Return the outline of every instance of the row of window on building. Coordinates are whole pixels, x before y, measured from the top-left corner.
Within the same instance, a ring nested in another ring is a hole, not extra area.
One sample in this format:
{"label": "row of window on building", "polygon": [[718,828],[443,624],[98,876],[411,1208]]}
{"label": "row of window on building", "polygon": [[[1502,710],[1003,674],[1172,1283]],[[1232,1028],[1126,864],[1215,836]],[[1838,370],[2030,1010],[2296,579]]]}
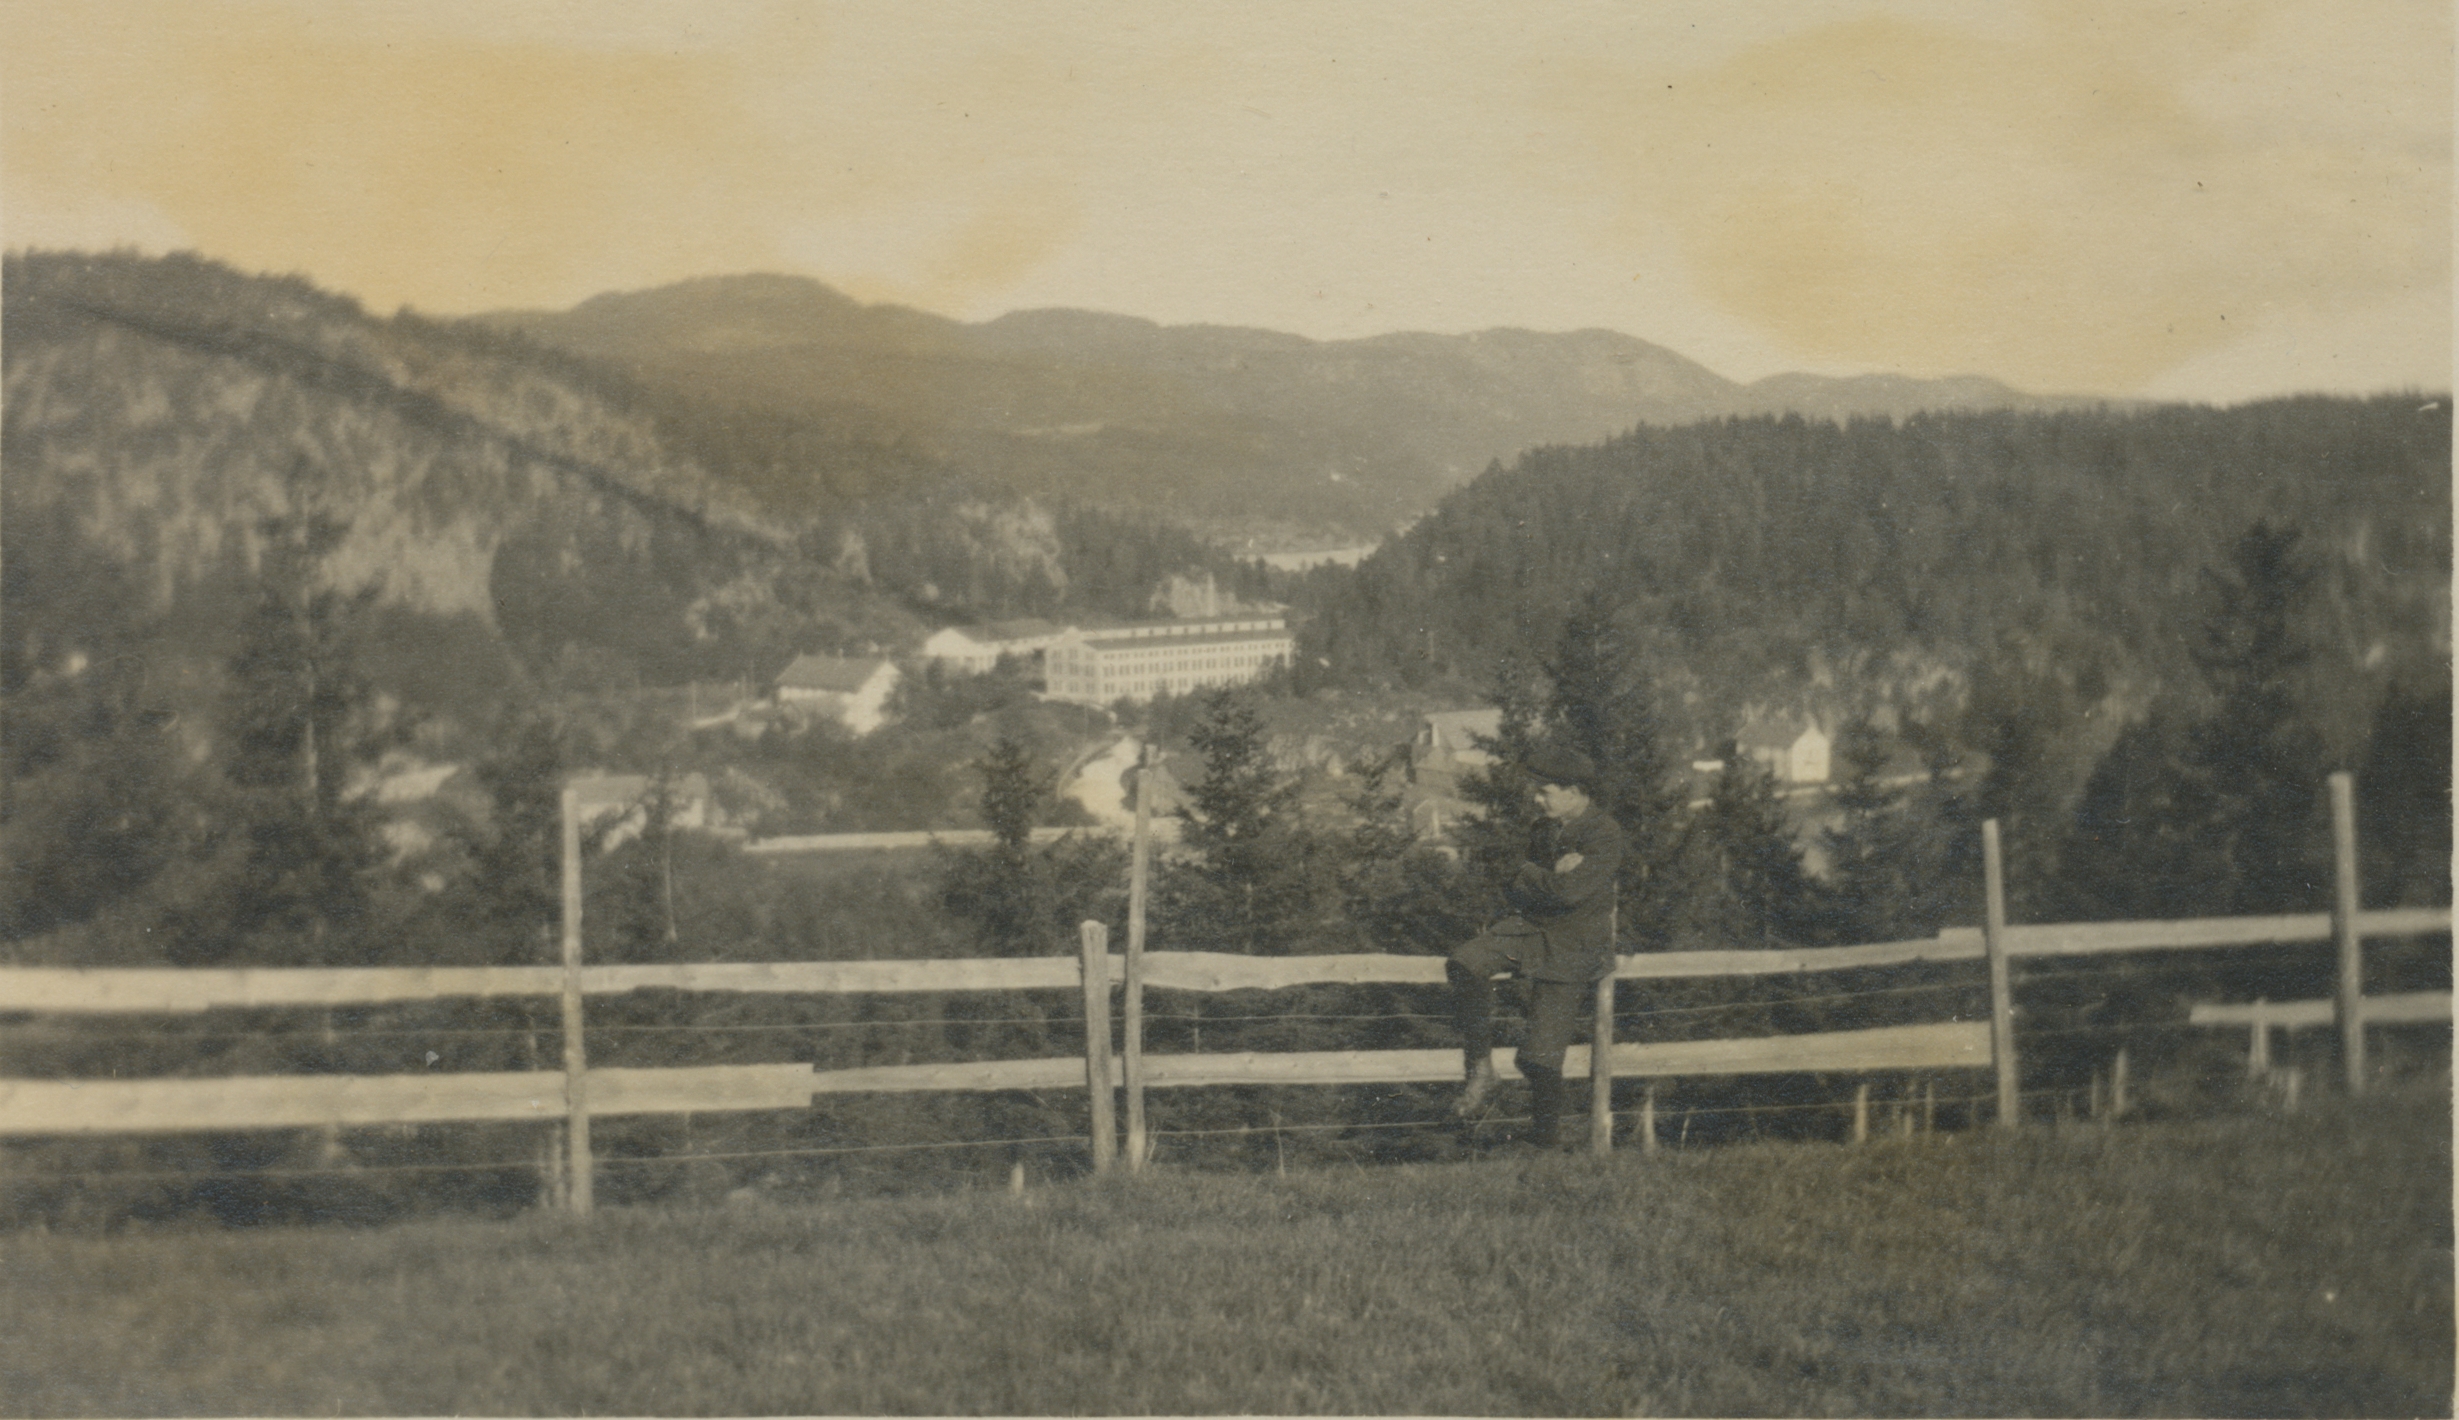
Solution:
{"label": "row of window on building", "polygon": [[[923,642],[921,658],[962,673],[986,673],[1005,655],[1040,659],[1049,698],[1098,705],[1252,681],[1290,660],[1295,643],[1282,615],[1250,615],[1241,617],[1080,627],[1025,620],[942,630]],[[839,657],[813,654],[799,656],[773,681],[772,692],[779,706],[839,720],[860,734],[884,724],[887,702],[900,676],[894,663],[885,657]]]}

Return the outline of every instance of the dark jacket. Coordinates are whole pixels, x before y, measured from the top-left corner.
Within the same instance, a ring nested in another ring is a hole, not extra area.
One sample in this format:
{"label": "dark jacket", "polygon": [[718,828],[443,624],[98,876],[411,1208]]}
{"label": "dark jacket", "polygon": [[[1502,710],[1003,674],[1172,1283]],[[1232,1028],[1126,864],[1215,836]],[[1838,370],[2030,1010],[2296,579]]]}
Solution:
{"label": "dark jacket", "polygon": [[[1614,917],[1617,877],[1625,849],[1621,830],[1610,814],[1594,807],[1540,838],[1553,840],[1544,863],[1523,863],[1506,889],[1506,898],[1529,928],[1544,938],[1544,949],[1524,957],[1526,974],[1541,981],[1588,981],[1600,979],[1611,970],[1614,954]],[[1567,873],[1554,873],[1552,864],[1568,853],[1578,853],[1583,860]]]}

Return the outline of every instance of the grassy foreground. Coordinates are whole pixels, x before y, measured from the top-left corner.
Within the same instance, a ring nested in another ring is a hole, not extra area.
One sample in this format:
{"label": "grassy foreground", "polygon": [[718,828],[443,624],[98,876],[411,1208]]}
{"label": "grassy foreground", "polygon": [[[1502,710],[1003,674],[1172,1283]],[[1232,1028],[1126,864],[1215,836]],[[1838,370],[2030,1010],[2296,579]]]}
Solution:
{"label": "grassy foreground", "polygon": [[0,1237],[0,1410],[10,1414],[1407,1412],[1441,1414],[2450,1414],[2454,1380],[2449,1095],[2423,1090],[2279,1117],[1817,1146],[1756,1146],[1608,1160],[1550,1157],[1271,1178],[1170,1175],[1005,1194],[876,1199],[825,1206],[420,1224],[388,1230],[285,1229]]}

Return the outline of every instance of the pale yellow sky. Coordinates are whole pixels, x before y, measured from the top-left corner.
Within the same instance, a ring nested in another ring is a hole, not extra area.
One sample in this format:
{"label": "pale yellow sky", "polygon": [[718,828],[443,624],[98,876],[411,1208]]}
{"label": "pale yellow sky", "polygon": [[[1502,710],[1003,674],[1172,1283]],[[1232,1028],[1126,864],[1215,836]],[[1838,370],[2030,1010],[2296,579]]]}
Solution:
{"label": "pale yellow sky", "polygon": [[1745,4],[899,3],[757,4],[4,0],[0,10],[0,239],[10,246],[192,248],[250,270],[299,271],[383,310],[551,306],[707,273],[782,270],[967,319],[1053,304],[1342,337],[1405,329],[1610,327],[1667,345],[1739,379],[1790,369],[1990,374],[2027,388],[2206,399],[2451,383],[2452,9],[2420,0],[2183,4]]}

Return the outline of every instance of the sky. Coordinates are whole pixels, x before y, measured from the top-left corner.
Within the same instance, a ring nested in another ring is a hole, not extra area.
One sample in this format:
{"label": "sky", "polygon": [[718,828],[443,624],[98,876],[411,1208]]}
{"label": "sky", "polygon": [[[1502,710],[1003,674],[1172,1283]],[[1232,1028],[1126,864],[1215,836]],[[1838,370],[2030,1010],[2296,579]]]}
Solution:
{"label": "sky", "polygon": [[1329,340],[1403,330],[1611,328],[1670,347],[1738,380],[1790,370],[1993,376],[2027,390],[2231,402],[2298,390],[2450,389],[2453,17],[2447,0],[2200,3],[1691,3],[1213,3],[741,3],[281,0],[0,0],[0,245],[197,251],[247,270],[300,273],[386,312],[550,308],[701,275],[770,270],[968,320],[1047,305],[1278,329]]}

